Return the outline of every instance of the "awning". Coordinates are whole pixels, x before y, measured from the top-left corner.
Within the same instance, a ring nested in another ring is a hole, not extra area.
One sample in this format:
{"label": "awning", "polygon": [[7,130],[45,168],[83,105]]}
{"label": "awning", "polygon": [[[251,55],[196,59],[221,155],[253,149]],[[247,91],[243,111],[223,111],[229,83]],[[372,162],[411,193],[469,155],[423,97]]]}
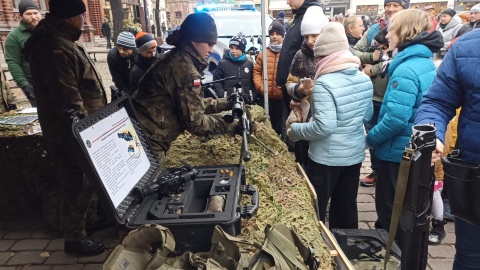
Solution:
{"label": "awning", "polygon": [[269,4],[269,10],[289,10],[291,9],[289,5],[285,2],[287,1],[270,1]]}

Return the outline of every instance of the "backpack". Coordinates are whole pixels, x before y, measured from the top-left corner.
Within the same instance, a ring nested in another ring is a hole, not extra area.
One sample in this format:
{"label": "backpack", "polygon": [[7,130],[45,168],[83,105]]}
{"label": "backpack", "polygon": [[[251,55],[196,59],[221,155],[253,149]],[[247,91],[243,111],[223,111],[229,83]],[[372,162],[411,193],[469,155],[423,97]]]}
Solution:
{"label": "backpack", "polygon": [[[120,269],[125,270],[142,270],[140,269],[151,270],[158,269],[164,262],[167,255],[175,249],[175,242],[170,230],[160,225],[150,224],[141,226],[137,229],[130,232],[124,239],[121,244],[117,246],[107,259],[103,266],[103,270],[116,270]],[[160,248],[153,250],[150,244],[155,243],[153,242],[160,244]]]}
{"label": "backpack", "polygon": [[[186,252],[176,260],[173,266],[165,265],[164,263],[167,255],[174,250],[175,246],[172,235],[168,229],[160,225],[145,225],[129,233],[122,242],[109,256],[103,267],[104,270],[120,269],[125,270],[138,270],[142,269],[155,270],[176,270],[180,269],[193,270],[201,269],[208,270],[247,270],[312,270],[317,269],[320,263],[320,258],[315,256],[312,249],[305,246],[300,239],[295,231],[282,224],[277,224],[273,226],[267,225],[265,229],[265,238],[263,244],[234,237],[224,232],[219,225],[215,227],[211,242],[211,248],[209,252],[195,253]],[[238,244],[252,247],[257,250],[251,258],[247,251],[240,248]],[[152,251],[150,244],[157,241],[161,244],[159,249]],[[297,249],[302,259],[297,256]]]}

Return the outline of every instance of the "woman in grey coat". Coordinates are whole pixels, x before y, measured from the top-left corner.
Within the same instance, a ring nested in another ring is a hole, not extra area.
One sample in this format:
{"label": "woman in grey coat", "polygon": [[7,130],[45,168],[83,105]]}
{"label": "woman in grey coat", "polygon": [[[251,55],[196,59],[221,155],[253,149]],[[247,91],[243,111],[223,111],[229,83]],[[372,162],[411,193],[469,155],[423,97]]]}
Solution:
{"label": "woman in grey coat", "polygon": [[445,9],[441,14],[439,23],[437,28],[442,34],[444,42],[444,46],[438,54],[443,58],[452,40],[457,36],[458,32],[463,25],[460,17],[456,15],[456,11],[452,9]]}

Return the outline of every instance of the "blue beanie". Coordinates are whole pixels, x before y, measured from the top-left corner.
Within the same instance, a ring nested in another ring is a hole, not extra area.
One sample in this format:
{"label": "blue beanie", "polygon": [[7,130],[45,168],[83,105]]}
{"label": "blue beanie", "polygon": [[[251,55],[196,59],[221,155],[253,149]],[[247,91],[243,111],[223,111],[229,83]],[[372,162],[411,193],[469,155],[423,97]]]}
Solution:
{"label": "blue beanie", "polygon": [[132,33],[127,31],[124,31],[120,33],[117,39],[117,45],[123,47],[129,48],[130,49],[134,49],[136,48],[135,37]]}

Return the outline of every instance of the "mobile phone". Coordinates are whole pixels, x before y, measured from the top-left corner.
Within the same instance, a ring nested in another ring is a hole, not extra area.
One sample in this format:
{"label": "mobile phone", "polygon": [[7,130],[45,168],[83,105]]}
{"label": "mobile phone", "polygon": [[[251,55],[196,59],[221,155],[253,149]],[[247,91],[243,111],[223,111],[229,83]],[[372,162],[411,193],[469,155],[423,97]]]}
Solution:
{"label": "mobile phone", "polygon": [[312,82],[312,79],[310,78],[304,78],[300,79],[300,82],[303,83],[308,84]]}

